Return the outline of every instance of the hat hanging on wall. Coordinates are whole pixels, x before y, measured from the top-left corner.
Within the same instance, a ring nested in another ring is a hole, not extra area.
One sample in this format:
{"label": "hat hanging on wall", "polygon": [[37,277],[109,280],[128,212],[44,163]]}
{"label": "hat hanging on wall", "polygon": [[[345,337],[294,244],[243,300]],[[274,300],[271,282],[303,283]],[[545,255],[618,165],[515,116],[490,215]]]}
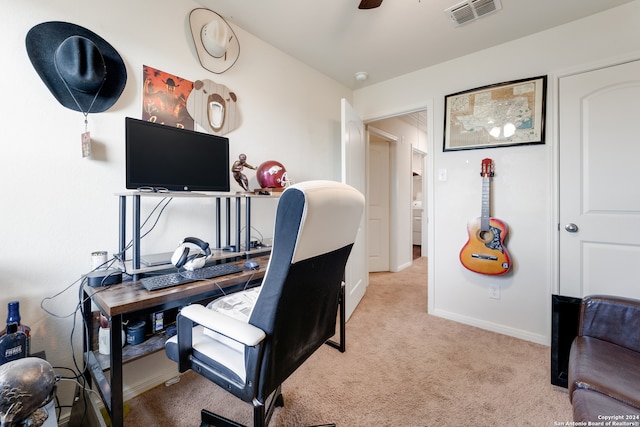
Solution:
{"label": "hat hanging on wall", "polygon": [[202,8],[196,8],[190,13],[189,20],[194,43],[198,57],[202,67],[214,73],[219,74],[223,73],[233,66],[239,57],[240,47],[238,39],[229,24],[218,14],[208,9]]}
{"label": "hat hanging on wall", "polygon": [[117,101],[125,87],[127,76],[125,65],[117,51],[101,37],[87,29],[72,23],[53,21],[39,24],[30,29],[26,37],[26,47],[28,55],[35,69],[52,94],[64,107],[87,114],[106,111]]}

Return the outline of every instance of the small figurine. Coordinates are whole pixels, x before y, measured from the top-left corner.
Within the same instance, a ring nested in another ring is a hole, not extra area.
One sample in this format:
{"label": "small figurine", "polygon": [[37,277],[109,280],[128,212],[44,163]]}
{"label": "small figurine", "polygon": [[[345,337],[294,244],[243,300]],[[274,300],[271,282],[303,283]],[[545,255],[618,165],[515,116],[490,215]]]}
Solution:
{"label": "small figurine", "polygon": [[248,180],[245,174],[242,173],[244,167],[254,170],[257,168],[251,165],[246,162],[246,154],[240,154],[238,160],[234,162],[231,169],[233,176],[236,181],[245,191],[249,191],[248,186]]}

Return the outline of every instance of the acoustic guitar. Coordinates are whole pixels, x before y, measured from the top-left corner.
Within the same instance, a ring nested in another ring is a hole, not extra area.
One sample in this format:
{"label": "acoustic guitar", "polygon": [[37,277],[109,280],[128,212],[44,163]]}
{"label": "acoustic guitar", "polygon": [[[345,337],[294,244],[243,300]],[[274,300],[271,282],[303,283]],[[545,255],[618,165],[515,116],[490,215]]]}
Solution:
{"label": "acoustic guitar", "polygon": [[500,275],[509,271],[511,264],[510,258],[504,243],[508,230],[507,225],[501,220],[490,216],[490,180],[494,175],[494,168],[493,161],[489,158],[484,158],[482,162],[481,171],[482,181],[482,203],[481,216],[469,221],[467,226],[468,240],[460,252],[460,260],[464,267],[474,272],[489,275]]}

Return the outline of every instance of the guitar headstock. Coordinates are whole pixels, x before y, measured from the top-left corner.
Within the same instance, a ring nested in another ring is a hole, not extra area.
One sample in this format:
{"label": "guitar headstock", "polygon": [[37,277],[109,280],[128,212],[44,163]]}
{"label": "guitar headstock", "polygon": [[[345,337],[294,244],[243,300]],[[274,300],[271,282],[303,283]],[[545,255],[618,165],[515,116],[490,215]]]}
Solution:
{"label": "guitar headstock", "polygon": [[493,177],[494,175],[494,165],[492,159],[488,158],[486,158],[482,160],[481,168],[481,172],[480,175],[484,178]]}

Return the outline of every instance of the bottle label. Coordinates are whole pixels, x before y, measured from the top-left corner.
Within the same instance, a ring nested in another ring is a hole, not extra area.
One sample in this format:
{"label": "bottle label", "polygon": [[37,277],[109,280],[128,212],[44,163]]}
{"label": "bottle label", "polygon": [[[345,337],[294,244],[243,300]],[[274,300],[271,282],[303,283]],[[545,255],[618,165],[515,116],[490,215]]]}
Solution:
{"label": "bottle label", "polygon": [[8,359],[8,358],[13,357],[17,355],[22,355],[23,351],[22,345],[18,345],[12,348],[5,349],[5,352],[4,357]]}
{"label": "bottle label", "polygon": [[11,334],[0,337],[0,365],[10,361],[22,358],[28,356],[25,352],[26,348],[26,338],[25,334],[21,332]]}

